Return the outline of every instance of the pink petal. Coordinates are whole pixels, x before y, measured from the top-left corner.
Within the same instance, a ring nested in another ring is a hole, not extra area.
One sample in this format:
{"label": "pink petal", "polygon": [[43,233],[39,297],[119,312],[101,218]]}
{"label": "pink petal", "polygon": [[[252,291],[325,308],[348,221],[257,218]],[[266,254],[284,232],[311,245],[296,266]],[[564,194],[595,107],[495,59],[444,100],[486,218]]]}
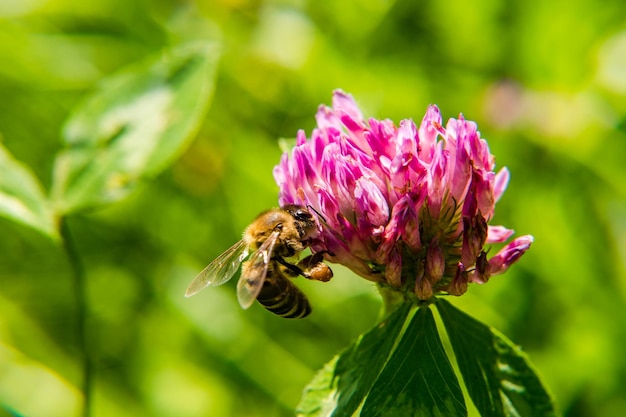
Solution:
{"label": "pink petal", "polygon": [[422,271],[418,275],[415,282],[415,293],[420,300],[426,300],[430,299],[433,295],[433,290],[431,282],[427,279]]}
{"label": "pink petal", "polygon": [[335,113],[332,108],[328,107],[329,106],[320,105],[316,114],[316,119],[317,125],[320,130],[324,130],[330,128],[334,128],[341,131],[342,125],[341,121]]}
{"label": "pink petal", "polygon": [[419,144],[418,152],[420,159],[428,163],[432,158],[434,147],[435,147],[441,126],[442,121],[441,114],[437,106],[430,104],[418,130]]}
{"label": "pink petal", "polygon": [[389,207],[385,198],[380,189],[372,182],[362,177],[357,180],[354,192],[356,205],[355,210],[360,218],[369,222],[371,226],[375,227],[388,224],[389,218]]}
{"label": "pink petal", "polygon": [[510,238],[514,234],[514,230],[505,228],[504,226],[493,226],[489,225],[488,228],[487,239],[485,243],[489,244],[494,243],[500,243],[504,242]]}
{"label": "pink petal", "polygon": [[466,272],[463,264],[459,262],[453,279],[448,288],[448,293],[452,295],[459,296],[463,294],[467,291],[469,278]]}
{"label": "pink petal", "polygon": [[336,114],[348,131],[355,134],[355,144],[356,142],[361,149],[366,143],[363,138],[362,133],[366,126],[362,115],[352,96],[340,90],[335,90],[332,98],[333,108]]}
{"label": "pink petal", "polygon": [[389,261],[386,266],[385,273],[385,277],[388,283],[393,286],[399,288],[402,286],[402,278],[401,274],[402,270],[402,257],[397,249],[392,252]]}
{"label": "pink petal", "polygon": [[509,170],[505,167],[504,167],[496,174],[494,184],[494,189],[493,193],[495,202],[498,202],[505,190],[508,184],[510,177]]}
{"label": "pink petal", "polygon": [[445,256],[443,251],[436,238],[428,246],[425,263],[425,274],[431,283],[436,283],[442,278],[445,271]]}
{"label": "pink petal", "polygon": [[477,209],[483,214],[485,218],[490,219],[493,215],[495,204],[493,193],[493,185],[495,177],[494,173],[490,171],[478,170],[474,170],[474,173],[472,177],[472,186],[474,189],[477,205]]}
{"label": "pink petal", "polygon": [[492,276],[504,273],[507,269],[521,257],[530,247],[534,239],[531,235],[525,235],[512,241],[502,249],[493,257],[489,259],[488,275]]}
{"label": "pink petal", "polygon": [[397,134],[397,130],[394,124],[389,120],[378,120],[371,118],[369,122],[370,129],[364,132],[364,138],[369,145],[374,157],[379,160],[383,157],[388,160],[392,159],[395,151],[394,140]]}

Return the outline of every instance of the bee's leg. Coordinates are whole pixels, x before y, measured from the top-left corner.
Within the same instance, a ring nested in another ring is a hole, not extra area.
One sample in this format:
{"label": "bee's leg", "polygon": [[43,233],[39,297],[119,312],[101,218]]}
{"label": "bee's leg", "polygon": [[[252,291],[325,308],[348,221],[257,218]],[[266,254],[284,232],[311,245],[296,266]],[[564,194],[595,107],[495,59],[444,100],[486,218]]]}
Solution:
{"label": "bee's leg", "polygon": [[297,266],[304,271],[306,271],[314,267],[318,264],[323,261],[323,255],[318,257],[319,253],[315,253],[317,254],[310,255],[304,258],[298,262]]}
{"label": "bee's leg", "polygon": [[303,259],[297,264],[301,269],[306,270],[313,268],[324,261],[324,255],[329,253],[332,257],[332,253],[328,251],[320,251],[308,256]]}
{"label": "bee's leg", "polygon": [[332,269],[323,262],[325,253],[330,253],[325,251],[320,251],[306,257],[299,262],[297,266],[301,268],[304,273],[302,274],[305,278],[325,282],[329,281],[333,276]]}
{"label": "bee's leg", "polygon": [[283,272],[288,276],[292,278],[300,275],[308,279],[326,282],[330,280],[333,276],[333,273],[329,266],[323,263],[323,256],[325,252],[318,252],[303,259],[296,265],[290,264],[280,257],[275,259],[285,268]]}
{"label": "bee's leg", "polygon": [[298,264],[300,266],[304,269],[307,269],[323,261],[324,257],[324,251],[320,251],[322,252],[317,252],[314,254],[308,256],[301,260]]}
{"label": "bee's leg", "polygon": [[295,276],[301,275],[306,277],[306,273],[299,267],[295,265],[289,263],[284,260],[283,258],[278,257],[277,256],[276,261],[280,263],[284,268],[282,271],[283,273],[292,278],[297,277]]}

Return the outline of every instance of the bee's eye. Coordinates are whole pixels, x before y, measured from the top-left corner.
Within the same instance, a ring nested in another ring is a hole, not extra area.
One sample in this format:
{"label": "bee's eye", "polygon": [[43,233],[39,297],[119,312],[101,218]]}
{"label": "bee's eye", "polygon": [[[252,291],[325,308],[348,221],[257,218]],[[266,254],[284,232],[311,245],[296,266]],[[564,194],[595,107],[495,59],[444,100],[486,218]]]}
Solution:
{"label": "bee's eye", "polygon": [[312,217],[312,215],[307,211],[300,209],[295,212],[294,216],[296,219],[297,220],[303,221],[310,220]]}
{"label": "bee's eye", "polygon": [[274,228],[275,231],[282,231],[283,229],[283,225],[282,223],[278,223]]}

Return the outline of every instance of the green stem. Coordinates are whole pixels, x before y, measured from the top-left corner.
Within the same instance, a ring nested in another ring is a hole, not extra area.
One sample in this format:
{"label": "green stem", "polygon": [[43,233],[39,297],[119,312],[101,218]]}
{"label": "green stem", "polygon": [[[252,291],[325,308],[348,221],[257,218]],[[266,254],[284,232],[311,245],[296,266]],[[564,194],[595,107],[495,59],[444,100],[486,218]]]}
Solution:
{"label": "green stem", "polygon": [[86,317],[87,307],[86,281],[84,268],[67,223],[67,219],[63,217],[60,223],[61,234],[64,250],[72,270],[75,303],[77,316],[76,323],[76,335],[78,343],[79,355],[82,368],[82,391],[84,398],[81,417],[89,417],[90,413],[92,382],[92,365],[91,358],[88,346]]}
{"label": "green stem", "polygon": [[404,295],[400,292],[382,285],[378,285],[378,289],[381,296],[383,300],[383,304],[380,319],[382,320],[393,312],[401,305],[406,301]]}

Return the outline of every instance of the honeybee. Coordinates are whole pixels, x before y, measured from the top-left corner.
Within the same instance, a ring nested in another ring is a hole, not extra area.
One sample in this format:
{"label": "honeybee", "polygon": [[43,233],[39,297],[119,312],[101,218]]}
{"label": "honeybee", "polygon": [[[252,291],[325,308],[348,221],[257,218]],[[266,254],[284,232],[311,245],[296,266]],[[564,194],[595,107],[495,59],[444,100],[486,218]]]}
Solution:
{"label": "honeybee", "polygon": [[[240,305],[246,310],[256,300],[272,313],[285,318],[303,318],[310,314],[311,308],[306,295],[288,279],[299,275],[309,279],[327,282],[333,277],[332,271],[323,261],[324,252],[317,252],[303,259],[295,265],[284,260],[296,256],[311,244],[311,240],[317,229],[312,215],[305,207],[296,205],[286,205],[262,213],[244,230],[243,238],[215,259],[194,278],[186,290],[186,297],[192,296],[208,286],[217,286],[229,281],[242,265],[242,272],[237,287],[237,294]],[[244,262],[251,251],[250,259]]]}

